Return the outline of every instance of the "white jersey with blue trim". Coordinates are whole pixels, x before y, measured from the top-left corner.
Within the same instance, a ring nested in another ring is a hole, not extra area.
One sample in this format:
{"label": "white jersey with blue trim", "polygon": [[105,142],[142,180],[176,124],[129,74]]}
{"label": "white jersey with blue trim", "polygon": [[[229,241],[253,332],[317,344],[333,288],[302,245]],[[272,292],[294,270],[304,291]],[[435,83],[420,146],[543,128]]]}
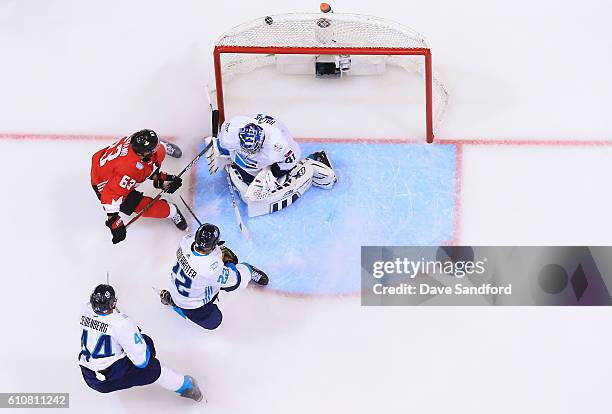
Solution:
{"label": "white jersey with blue trim", "polygon": [[96,314],[88,302],[81,312],[80,326],[82,330],[81,337],[81,351],[79,355],[79,364],[94,371],[99,371],[107,368],[115,362],[127,355],[133,364],[140,368],[146,367],[150,357],[150,352],[137,326],[128,316],[116,310],[112,313],[105,315]]}
{"label": "white jersey with blue trim", "polygon": [[226,267],[222,260],[222,252],[218,245],[210,254],[202,254],[195,251],[192,247],[196,236],[189,234],[183,238],[176,253],[177,262],[173,266],[170,279],[170,294],[175,304],[182,309],[196,309],[213,300],[220,290],[231,291],[246,285],[250,279],[250,275],[246,275],[243,281],[240,273],[231,262]]}
{"label": "white jersey with blue trim", "polygon": [[[222,154],[229,155],[231,160],[246,172],[254,176],[265,167],[278,163],[281,170],[290,171],[301,159],[301,149],[285,125],[279,120],[265,114],[253,114],[236,116],[224,122],[220,129],[218,137],[219,150]],[[254,154],[249,154],[241,150],[240,145],[239,130],[248,124],[256,124],[264,130],[264,141],[260,150]]]}

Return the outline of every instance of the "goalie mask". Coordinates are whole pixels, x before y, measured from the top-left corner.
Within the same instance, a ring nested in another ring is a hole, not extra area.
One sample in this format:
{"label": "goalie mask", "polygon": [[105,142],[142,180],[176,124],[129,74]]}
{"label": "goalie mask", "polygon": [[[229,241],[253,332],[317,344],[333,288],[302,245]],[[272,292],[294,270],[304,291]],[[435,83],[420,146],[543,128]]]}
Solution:
{"label": "goalie mask", "polygon": [[216,248],[218,244],[220,236],[220,231],[218,227],[209,223],[205,223],[200,226],[196,232],[194,242],[194,247],[200,252],[204,254],[208,254]]}
{"label": "goalie mask", "polygon": [[240,146],[242,150],[248,154],[254,154],[258,152],[261,148],[263,144],[265,137],[264,130],[259,126],[255,124],[251,123],[240,129],[238,134],[240,141]]}
{"label": "goalie mask", "polygon": [[107,314],[111,312],[115,307],[117,300],[114,289],[109,285],[104,284],[100,284],[95,288],[90,297],[90,303],[95,313],[100,314]]}

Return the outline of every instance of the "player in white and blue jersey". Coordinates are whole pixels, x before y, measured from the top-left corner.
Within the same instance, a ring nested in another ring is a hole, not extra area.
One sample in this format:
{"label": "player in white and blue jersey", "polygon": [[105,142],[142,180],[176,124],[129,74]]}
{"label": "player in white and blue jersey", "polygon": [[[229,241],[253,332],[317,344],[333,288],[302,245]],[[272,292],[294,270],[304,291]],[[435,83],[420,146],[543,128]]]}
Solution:
{"label": "player in white and blue jersey", "polygon": [[246,287],[249,281],[262,285],[266,285],[270,282],[268,276],[262,271],[247,263],[238,263],[238,259],[235,254],[220,241],[220,232],[218,227],[212,224],[206,223],[200,226],[194,235],[188,235],[183,238],[176,253],[177,260],[172,269],[170,277],[170,289],[160,291],[160,297],[163,304],[170,306],[180,315],[209,330],[215,329],[221,324],[222,314],[215,302],[220,291],[230,292]]}
{"label": "player in white and blue jersey", "polygon": [[236,116],[224,122],[220,129],[218,138],[212,138],[213,144],[207,154],[210,174],[228,166],[228,173],[233,184],[237,189],[242,199],[247,204],[249,217],[271,213],[287,207],[304,194],[312,185],[330,190],[337,180],[333,167],[325,151],[318,151],[302,159],[301,149],[283,122],[269,115],[257,114]]}
{"label": "player in white and blue jersey", "polygon": [[95,288],[88,303],[83,308],[80,319],[81,335],[81,350],[78,358],[83,377],[88,386],[99,392],[104,393],[155,383],[186,398],[201,401],[203,397],[197,383],[193,377],[179,374],[160,363],[156,356],[156,352],[152,339],[141,331],[139,327],[125,314],[120,312],[116,307],[117,300],[114,289],[110,285],[102,284]]}

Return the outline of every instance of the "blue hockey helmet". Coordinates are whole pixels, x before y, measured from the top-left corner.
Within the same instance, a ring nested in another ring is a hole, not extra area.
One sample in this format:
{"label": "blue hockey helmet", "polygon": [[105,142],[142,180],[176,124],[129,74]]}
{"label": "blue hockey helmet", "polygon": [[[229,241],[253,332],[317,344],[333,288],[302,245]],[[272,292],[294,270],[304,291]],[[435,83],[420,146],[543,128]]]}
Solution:
{"label": "blue hockey helmet", "polygon": [[104,284],[100,284],[95,288],[90,297],[90,303],[95,313],[100,314],[107,314],[111,312],[115,307],[117,300],[114,289],[110,285]]}
{"label": "blue hockey helmet", "polygon": [[264,142],[265,136],[263,128],[256,124],[250,123],[239,129],[240,146],[243,151],[249,154],[254,154],[260,150]]}

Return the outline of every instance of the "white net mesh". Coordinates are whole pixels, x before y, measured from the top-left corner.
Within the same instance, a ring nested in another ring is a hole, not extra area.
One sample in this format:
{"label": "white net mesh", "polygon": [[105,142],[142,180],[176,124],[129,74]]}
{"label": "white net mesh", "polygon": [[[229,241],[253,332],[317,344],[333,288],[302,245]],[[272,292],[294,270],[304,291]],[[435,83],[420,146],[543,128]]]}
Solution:
{"label": "white net mesh", "polygon": [[[236,76],[247,73],[261,67],[277,64],[276,54],[291,54],[291,48],[317,48],[317,54],[325,54],[325,48],[358,48],[378,52],[379,56],[384,56],[387,64],[399,67],[409,72],[418,74],[424,77],[424,57],[407,55],[387,55],[384,49],[429,49],[427,41],[417,32],[405,26],[384,19],[353,14],[292,13],[262,17],[235,27],[221,37],[215,45],[224,46],[245,47],[245,52],[237,53],[222,53],[221,58],[221,71],[224,84]],[[435,129],[443,118],[448,100],[448,93],[444,84],[434,71],[432,81],[433,120]],[[248,47],[280,48],[276,53],[264,54],[245,53]]]}
{"label": "white net mesh", "polygon": [[428,48],[426,40],[418,33],[409,28],[396,23],[373,17],[350,14],[292,13],[262,17],[235,27],[219,39],[216,45],[231,46],[292,47],[348,47],[371,48]]}

